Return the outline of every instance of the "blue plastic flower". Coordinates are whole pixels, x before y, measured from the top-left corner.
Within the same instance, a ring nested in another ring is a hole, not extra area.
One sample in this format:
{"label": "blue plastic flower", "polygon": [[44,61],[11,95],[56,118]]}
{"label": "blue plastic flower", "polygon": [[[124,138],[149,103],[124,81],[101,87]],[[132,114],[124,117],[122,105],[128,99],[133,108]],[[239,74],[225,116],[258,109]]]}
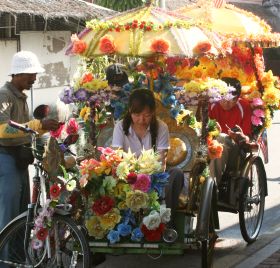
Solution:
{"label": "blue plastic flower", "polygon": [[130,224],[135,225],[136,225],[136,223],[134,215],[131,210],[132,209],[128,209],[124,211],[123,219],[123,223],[126,224],[132,223]]}
{"label": "blue plastic flower", "polygon": [[144,236],[144,234],[142,233],[140,228],[138,227],[134,229],[131,234],[131,240],[136,242],[140,242]]}
{"label": "blue plastic flower", "polygon": [[80,88],[78,91],[74,92],[74,94],[75,98],[79,101],[86,101],[88,99],[88,95],[87,91],[83,88]]}
{"label": "blue plastic flower", "polygon": [[126,236],[130,234],[132,229],[131,225],[127,225],[127,224],[122,223],[118,225],[117,228],[118,233],[122,236]]}
{"label": "blue plastic flower", "polygon": [[162,172],[164,173],[159,173],[151,175],[151,189],[152,189],[158,192],[159,196],[162,196],[163,194],[163,190],[165,186],[168,182],[169,174],[166,172]]}
{"label": "blue plastic flower", "polygon": [[108,233],[107,238],[110,242],[112,244],[114,244],[120,241],[120,235],[118,231],[112,230]]}

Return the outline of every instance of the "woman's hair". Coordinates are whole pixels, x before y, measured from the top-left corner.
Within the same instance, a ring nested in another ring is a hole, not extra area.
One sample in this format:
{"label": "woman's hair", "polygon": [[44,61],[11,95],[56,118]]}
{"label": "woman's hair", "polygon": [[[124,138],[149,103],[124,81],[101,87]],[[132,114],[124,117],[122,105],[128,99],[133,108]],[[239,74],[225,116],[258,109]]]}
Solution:
{"label": "woman's hair", "polygon": [[156,103],[154,95],[152,91],[146,88],[140,88],[133,90],[130,96],[129,97],[128,105],[128,109],[123,119],[123,129],[126,136],[127,136],[132,122],[131,114],[134,113],[140,113],[147,107],[152,111],[154,115],[153,116],[150,125],[150,129],[152,141],[152,145],[154,148],[156,144],[156,140],[158,129],[158,121],[157,121],[155,112],[156,110]]}
{"label": "woman's hair", "polygon": [[229,85],[235,88],[237,90],[230,93],[235,97],[239,97],[241,93],[241,84],[239,80],[235,78],[229,77],[224,77],[220,79]]}

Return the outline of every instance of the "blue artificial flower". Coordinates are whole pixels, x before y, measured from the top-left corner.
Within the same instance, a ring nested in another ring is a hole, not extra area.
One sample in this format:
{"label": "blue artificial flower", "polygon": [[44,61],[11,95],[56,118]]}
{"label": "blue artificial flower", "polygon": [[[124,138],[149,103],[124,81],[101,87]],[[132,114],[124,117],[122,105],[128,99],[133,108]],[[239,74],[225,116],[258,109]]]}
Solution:
{"label": "blue artificial flower", "polygon": [[123,219],[123,223],[126,224],[132,223],[130,224],[135,225],[136,225],[136,223],[134,215],[131,210],[132,209],[128,209],[124,211]]}
{"label": "blue artificial flower", "polygon": [[124,112],[124,108],[122,104],[120,103],[116,103],[114,109],[114,119],[119,119],[123,113]]}
{"label": "blue artificial flower", "polygon": [[65,103],[66,104],[74,103],[73,102],[73,88],[71,87],[68,87],[64,88],[59,97],[61,101]]}
{"label": "blue artificial flower", "polygon": [[125,83],[127,84],[123,85],[122,89],[126,92],[130,92],[132,90],[133,86],[131,83]]}
{"label": "blue artificial flower", "polygon": [[127,225],[127,224],[122,223],[118,225],[117,228],[118,233],[122,236],[126,236],[130,234],[132,229],[131,225]]}
{"label": "blue artificial flower", "polygon": [[138,227],[134,229],[131,234],[131,240],[136,242],[140,242],[144,236],[144,235],[139,227]]}
{"label": "blue artificial flower", "polygon": [[112,230],[108,233],[107,238],[110,242],[112,244],[114,244],[120,241],[120,235],[118,231]]}
{"label": "blue artificial flower", "polygon": [[163,190],[166,184],[168,183],[169,173],[165,172],[161,172],[163,173],[152,174],[151,177],[151,189],[152,189],[158,192],[158,195],[161,196],[163,195]]}
{"label": "blue artificial flower", "polygon": [[180,111],[181,110],[176,109],[178,108],[173,108],[170,110],[170,114],[172,118],[176,118],[178,115]]}

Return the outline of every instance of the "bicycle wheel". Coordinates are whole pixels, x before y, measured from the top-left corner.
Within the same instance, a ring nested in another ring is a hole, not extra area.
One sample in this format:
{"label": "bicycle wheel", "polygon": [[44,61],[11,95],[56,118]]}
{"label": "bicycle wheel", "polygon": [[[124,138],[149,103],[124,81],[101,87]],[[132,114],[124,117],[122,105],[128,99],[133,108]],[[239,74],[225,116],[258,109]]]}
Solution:
{"label": "bicycle wheel", "polygon": [[[49,232],[49,252],[47,249],[47,242],[44,242],[43,248],[33,249],[30,238],[27,249],[28,254],[28,258],[24,255],[24,241],[26,225],[26,216],[22,217],[15,221],[0,234],[0,263],[4,261],[4,262],[8,263],[7,267],[81,267],[85,268],[90,266],[90,250],[84,234],[77,226],[75,222],[70,218],[57,215],[52,218],[53,222],[52,227]],[[29,238],[32,234],[27,234]],[[31,263],[26,262],[29,259]]]}
{"label": "bicycle wheel", "polygon": [[241,194],[240,202],[239,206],[239,220],[241,233],[244,239],[247,243],[251,243],[255,241],[260,231],[262,223],[264,213],[265,199],[265,181],[266,175],[264,167],[261,158],[256,158],[251,164],[248,169],[245,175],[248,179],[249,177],[248,183],[244,188]]}

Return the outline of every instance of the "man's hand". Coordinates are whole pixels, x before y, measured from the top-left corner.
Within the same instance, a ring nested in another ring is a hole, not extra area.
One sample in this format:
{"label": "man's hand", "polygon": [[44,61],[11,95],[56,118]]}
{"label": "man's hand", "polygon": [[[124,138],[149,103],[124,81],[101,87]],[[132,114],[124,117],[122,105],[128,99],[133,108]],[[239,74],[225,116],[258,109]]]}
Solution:
{"label": "man's hand", "polygon": [[242,127],[237,126],[233,129],[229,129],[228,131],[228,135],[239,145],[244,145],[248,143],[249,143],[250,140],[249,137],[244,134],[241,128]]}
{"label": "man's hand", "polygon": [[41,119],[42,129],[45,130],[54,131],[58,129],[61,123],[54,119],[43,119],[42,121]]}

